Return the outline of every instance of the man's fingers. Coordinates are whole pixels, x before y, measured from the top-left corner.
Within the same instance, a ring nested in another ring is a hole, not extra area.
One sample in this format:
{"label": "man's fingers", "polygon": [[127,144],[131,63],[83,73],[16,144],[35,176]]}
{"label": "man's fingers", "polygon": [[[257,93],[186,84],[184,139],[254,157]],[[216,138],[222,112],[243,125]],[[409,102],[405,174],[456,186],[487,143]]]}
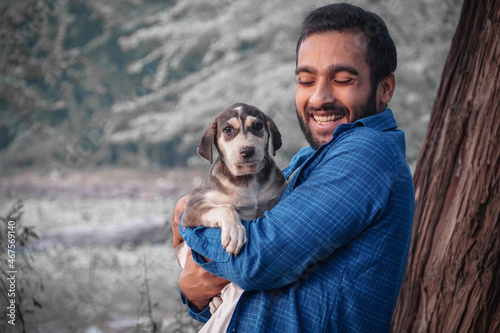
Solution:
{"label": "man's fingers", "polygon": [[217,310],[223,302],[223,299],[219,296],[215,296],[211,301],[209,304],[211,314],[214,315]]}

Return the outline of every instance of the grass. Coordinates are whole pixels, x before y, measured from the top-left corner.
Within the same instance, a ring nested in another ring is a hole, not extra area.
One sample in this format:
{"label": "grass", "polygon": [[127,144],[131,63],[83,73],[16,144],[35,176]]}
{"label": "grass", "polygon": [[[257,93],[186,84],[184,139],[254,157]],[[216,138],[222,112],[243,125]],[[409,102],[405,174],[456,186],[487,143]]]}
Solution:
{"label": "grass", "polygon": [[[124,244],[120,246],[93,245],[82,247],[67,247],[58,245],[39,251],[25,251],[23,258],[18,254],[16,263],[19,267],[17,282],[18,293],[22,296],[22,308],[27,332],[197,332],[201,325],[187,316],[187,308],[180,302],[177,280],[180,270],[169,240],[164,244]],[[124,172],[128,176],[114,182],[107,179],[105,190],[98,193],[79,195],[78,183],[69,177],[57,184],[65,188],[73,188],[70,196],[66,191],[40,191],[40,187],[51,188],[48,177],[24,177],[27,181],[19,181],[22,176],[0,181],[0,187],[9,187],[10,191],[4,193],[0,198],[0,216],[4,216],[18,198],[24,200],[24,212],[19,225],[34,226],[34,231],[42,237],[47,234],[82,226],[96,226],[106,224],[118,224],[140,219],[145,220],[162,217],[168,222],[175,202],[192,183],[185,183],[186,179],[178,179],[185,184],[167,195],[154,189],[157,183],[170,175],[152,174],[148,176],[130,170]],[[110,171],[87,174],[87,180],[79,183],[89,186],[103,183]],[[137,179],[142,179],[135,188],[133,198],[129,194],[108,195],[118,187],[134,185]],[[15,328],[1,323],[0,328],[2,332],[17,332],[22,327],[18,324]],[[5,309],[2,297],[0,306]],[[17,181],[17,186],[11,185]]]}

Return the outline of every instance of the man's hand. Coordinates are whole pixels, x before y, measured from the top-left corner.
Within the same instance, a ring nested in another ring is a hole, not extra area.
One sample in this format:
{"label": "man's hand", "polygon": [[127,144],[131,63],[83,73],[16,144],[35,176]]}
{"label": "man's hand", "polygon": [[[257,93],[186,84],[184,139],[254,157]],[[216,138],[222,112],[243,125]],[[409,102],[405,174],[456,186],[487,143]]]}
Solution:
{"label": "man's hand", "polygon": [[209,304],[211,314],[214,315],[217,310],[223,302],[223,299],[219,296],[215,296]]}
{"label": "man's hand", "polygon": [[198,310],[202,310],[206,308],[210,302],[212,298],[220,294],[221,291],[230,281],[221,278],[206,271],[194,261],[191,254],[191,250],[189,250],[184,270],[181,273],[179,279],[179,284],[181,291],[188,300],[196,306]]}
{"label": "man's hand", "polygon": [[[179,277],[179,285],[182,292],[187,299],[200,310],[206,308],[213,297],[220,294],[220,291],[230,282],[206,271],[195,262],[192,257],[191,250],[189,249],[184,270],[181,273]],[[184,240],[179,233],[179,224],[181,215],[187,200],[188,196],[186,195],[179,200],[175,207],[171,222],[173,235],[173,244],[174,248],[178,247]]]}

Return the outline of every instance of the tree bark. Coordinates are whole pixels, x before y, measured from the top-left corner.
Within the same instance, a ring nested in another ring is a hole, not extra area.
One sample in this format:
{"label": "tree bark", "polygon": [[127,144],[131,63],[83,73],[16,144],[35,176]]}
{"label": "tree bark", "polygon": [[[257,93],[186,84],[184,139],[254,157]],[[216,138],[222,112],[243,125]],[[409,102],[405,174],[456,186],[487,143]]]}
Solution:
{"label": "tree bark", "polygon": [[412,241],[407,269],[393,321],[393,332],[500,332],[500,117],[500,0],[465,0],[457,30],[453,40],[443,73],[441,83],[433,109],[427,134],[414,177],[416,200],[416,207]]}

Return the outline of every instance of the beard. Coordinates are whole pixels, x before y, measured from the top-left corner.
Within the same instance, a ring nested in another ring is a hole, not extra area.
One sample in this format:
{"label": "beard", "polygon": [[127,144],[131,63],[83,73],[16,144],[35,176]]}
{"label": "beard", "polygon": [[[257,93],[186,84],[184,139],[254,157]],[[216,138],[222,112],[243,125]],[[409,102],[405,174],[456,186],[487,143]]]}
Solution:
{"label": "beard", "polygon": [[[352,116],[350,122],[354,122],[357,120],[370,116],[374,115],[378,113],[376,106],[376,85],[371,88],[370,94],[367,99],[364,103],[354,106],[353,110],[349,110],[349,113],[345,116]],[[303,118],[301,116],[296,105],[296,112],[300,128],[310,146],[315,150],[319,148],[323,144],[316,139]],[[305,112],[307,117],[308,112]]]}

